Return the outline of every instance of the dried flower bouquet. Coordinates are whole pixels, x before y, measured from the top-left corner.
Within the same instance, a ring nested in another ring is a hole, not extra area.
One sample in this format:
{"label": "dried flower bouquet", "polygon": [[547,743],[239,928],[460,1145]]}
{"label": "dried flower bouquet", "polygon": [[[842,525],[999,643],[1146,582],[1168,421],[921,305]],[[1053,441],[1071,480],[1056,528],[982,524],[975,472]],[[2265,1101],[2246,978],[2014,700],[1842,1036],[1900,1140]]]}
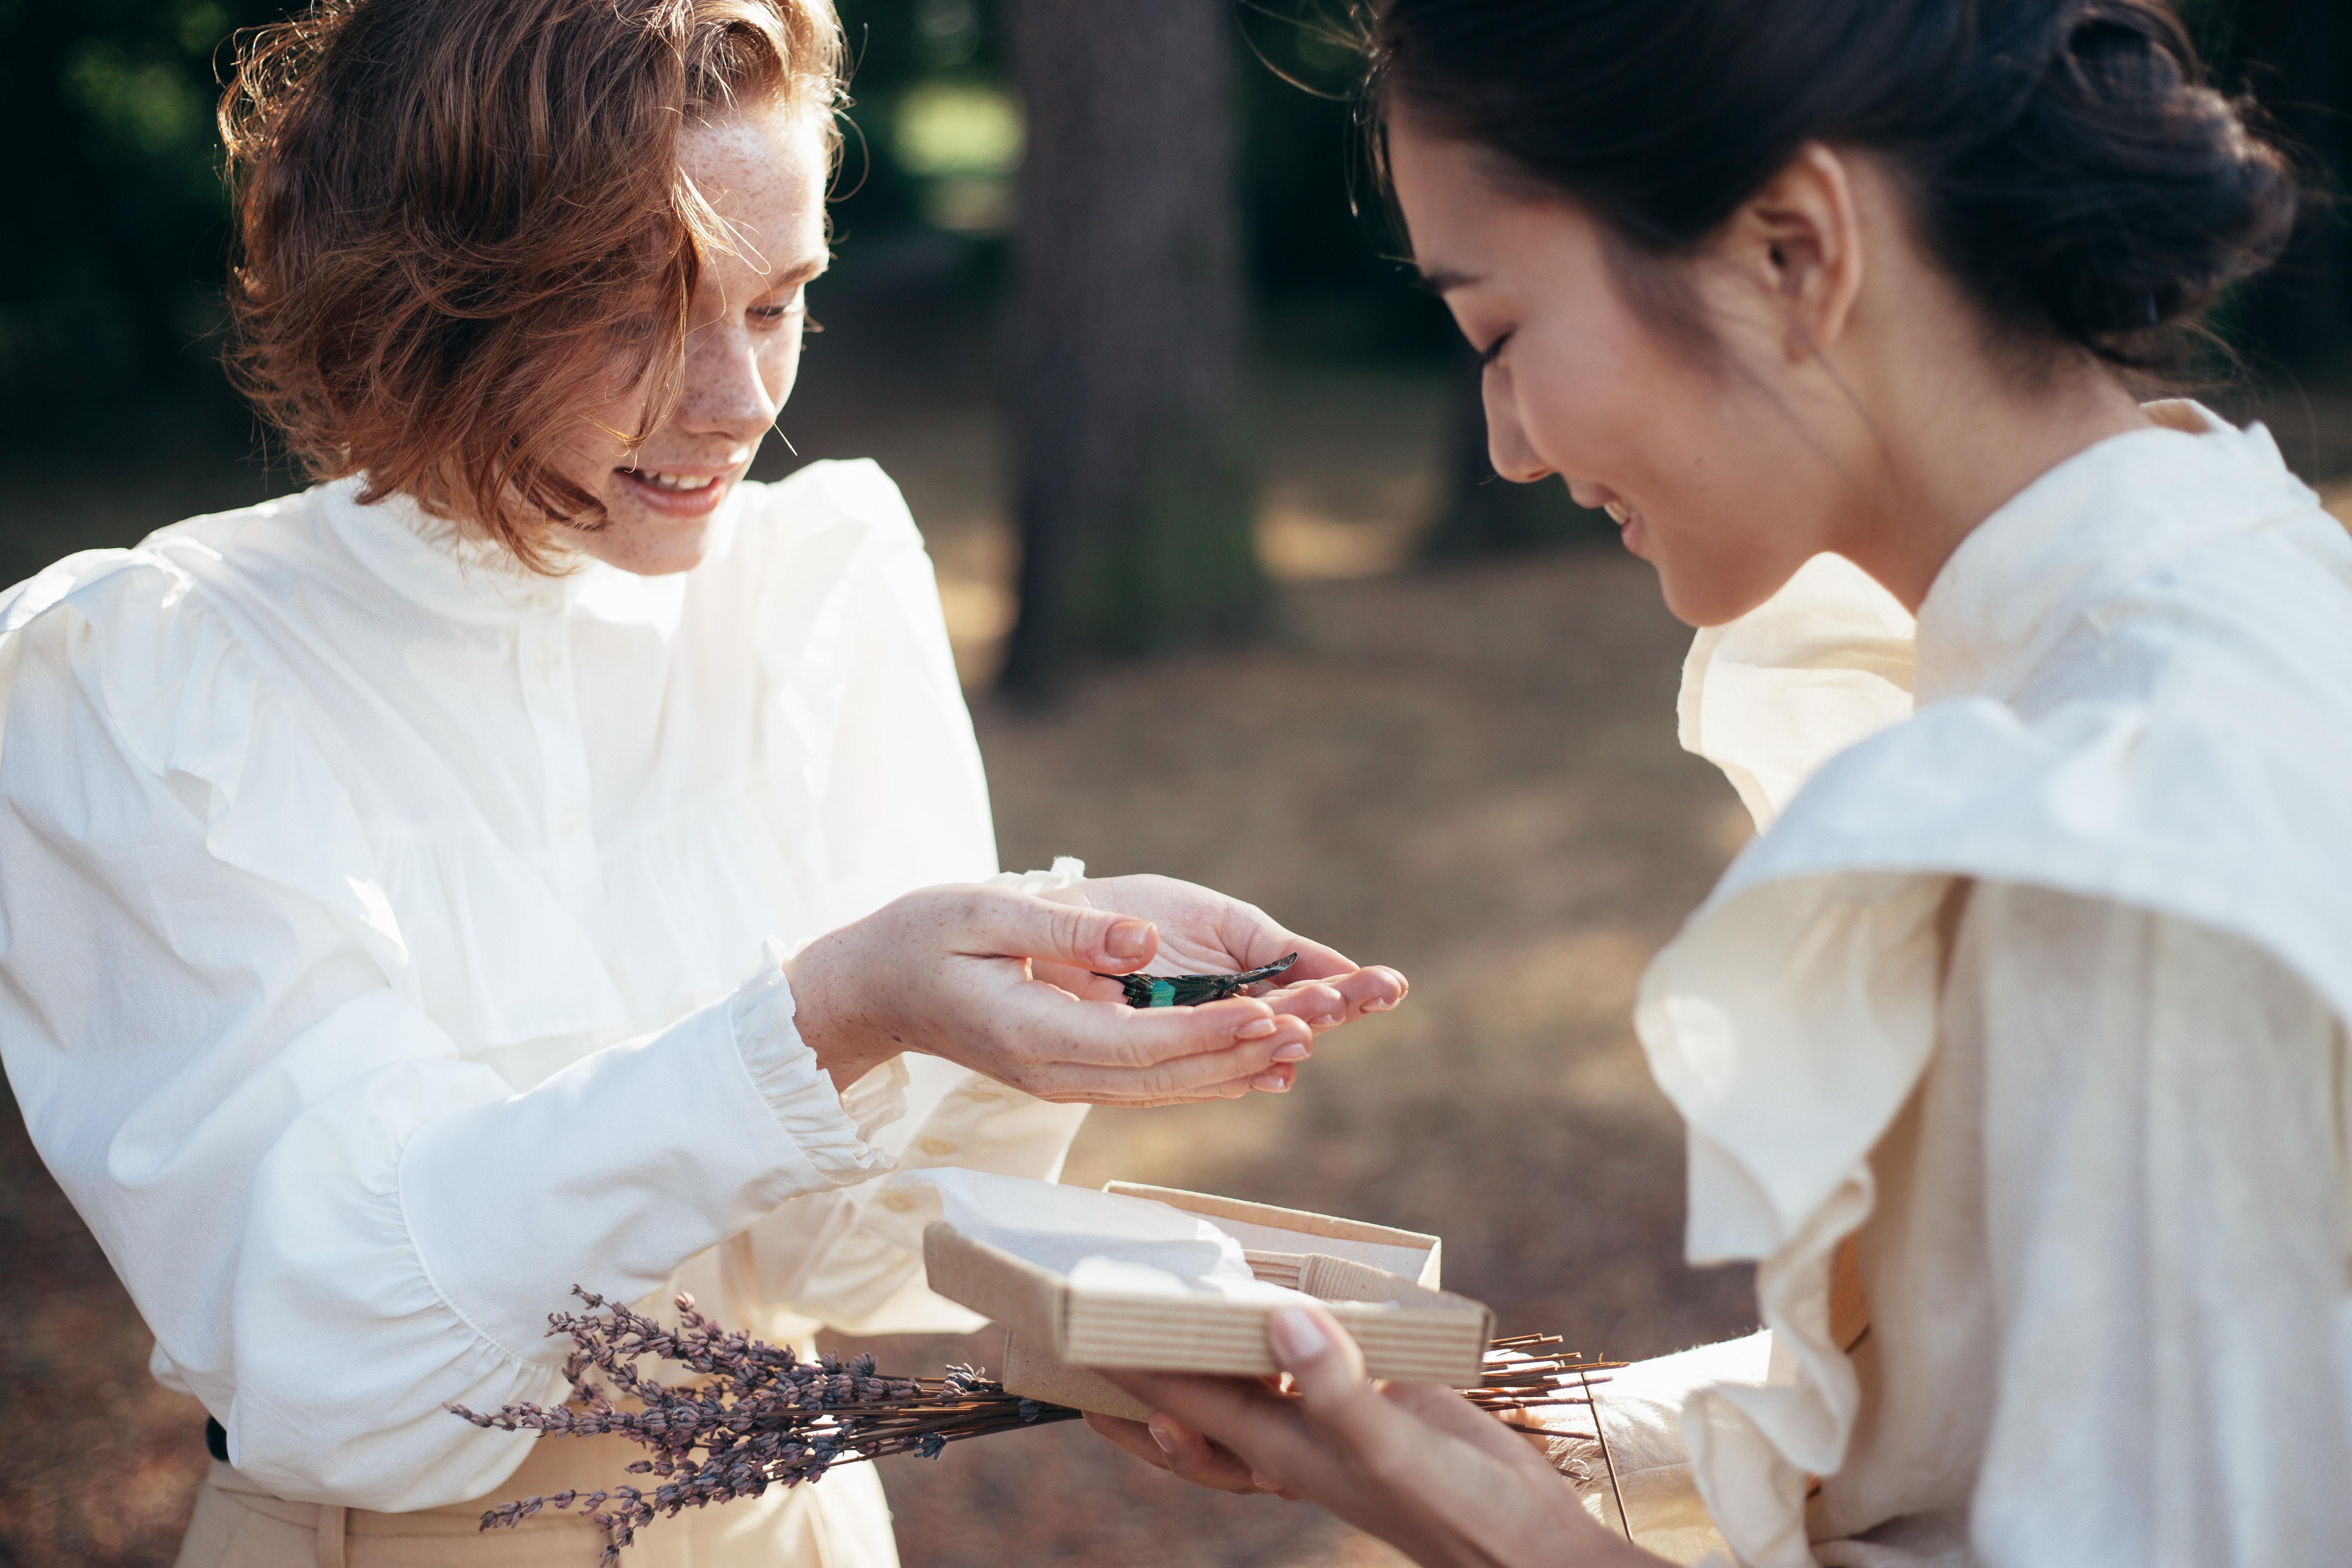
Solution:
{"label": "dried flower bouquet", "polygon": [[[676,1299],[680,1321],[675,1330],[575,1286],[586,1311],[550,1314],[550,1333],[568,1335],[575,1346],[563,1369],[574,1397],[559,1406],[516,1404],[485,1415],[452,1404],[451,1412],[481,1427],[549,1436],[618,1435],[646,1448],[649,1457],[627,1466],[629,1473],[660,1478],[650,1489],[629,1484],[521,1499],[485,1511],[481,1529],[509,1528],[548,1508],[578,1509],[607,1535],[600,1563],[612,1568],[638,1530],[659,1517],[817,1479],[834,1466],[911,1452],[936,1458],[949,1442],[1077,1418],[1082,1412],[1020,1397],[970,1366],[950,1367],[942,1378],[893,1378],[877,1373],[871,1355],[810,1359],[712,1323],[685,1294]],[[1558,1338],[1528,1335],[1495,1342],[1480,1387],[1465,1392],[1475,1404],[1498,1415],[1559,1405],[1593,1405],[1596,1373],[1615,1365],[1546,1351]],[[669,1384],[645,1374],[635,1363],[646,1357],[678,1363],[693,1380]],[[1613,1492],[1616,1478],[1596,1413],[1595,1434]]]}

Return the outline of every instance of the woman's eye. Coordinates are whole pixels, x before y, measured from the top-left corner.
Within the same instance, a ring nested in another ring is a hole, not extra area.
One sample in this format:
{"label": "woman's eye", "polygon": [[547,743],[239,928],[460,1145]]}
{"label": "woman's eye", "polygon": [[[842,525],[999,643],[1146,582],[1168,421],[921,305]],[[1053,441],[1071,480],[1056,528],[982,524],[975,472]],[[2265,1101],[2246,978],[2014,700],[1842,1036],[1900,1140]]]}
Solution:
{"label": "woman's eye", "polygon": [[1511,338],[1512,332],[1507,331],[1500,334],[1486,348],[1479,353],[1479,360],[1482,366],[1494,364]]}
{"label": "woman's eye", "polygon": [[747,313],[755,325],[769,328],[780,327],[792,318],[805,312],[804,298],[796,294],[791,300],[751,307]]}

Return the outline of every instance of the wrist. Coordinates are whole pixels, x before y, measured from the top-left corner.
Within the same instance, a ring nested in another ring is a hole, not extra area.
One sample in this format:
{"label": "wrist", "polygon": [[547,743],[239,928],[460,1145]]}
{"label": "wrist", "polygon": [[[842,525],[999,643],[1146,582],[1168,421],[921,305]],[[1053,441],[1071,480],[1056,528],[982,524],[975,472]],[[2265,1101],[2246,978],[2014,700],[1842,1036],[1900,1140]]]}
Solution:
{"label": "wrist", "polygon": [[903,1050],[904,1045],[864,1005],[872,989],[854,984],[855,963],[840,932],[832,932],[812,942],[782,966],[793,996],[799,1035],[840,1093]]}

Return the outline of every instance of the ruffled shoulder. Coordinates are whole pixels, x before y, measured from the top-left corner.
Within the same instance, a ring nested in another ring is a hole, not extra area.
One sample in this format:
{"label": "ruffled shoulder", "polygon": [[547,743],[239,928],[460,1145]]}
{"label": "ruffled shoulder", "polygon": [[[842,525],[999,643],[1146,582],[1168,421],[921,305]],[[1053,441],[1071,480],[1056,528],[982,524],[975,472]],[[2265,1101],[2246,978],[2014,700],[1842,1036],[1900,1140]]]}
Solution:
{"label": "ruffled shoulder", "polygon": [[[328,911],[391,973],[406,963],[406,951],[390,905],[377,885],[365,836],[352,803],[289,704],[268,688],[257,665],[191,574],[162,550],[144,546],[71,555],[0,597],[0,746],[55,759],[37,768],[11,767],[16,786],[75,798],[93,785],[62,736],[48,743],[23,733],[16,699],[28,646],[54,636],[62,657],[50,668],[75,672],[129,757],[195,806],[213,858],[310,899]],[[300,834],[285,830],[293,820],[307,825]]]}
{"label": "ruffled shoulder", "polygon": [[[2142,909],[2234,937],[2275,957],[2347,1021],[2352,1015],[2352,551],[2325,515],[2267,482],[2261,467],[2233,490],[2226,482],[2181,504],[2178,538],[2152,539],[2159,504],[2105,505],[2083,542],[2054,531],[1987,542],[2013,551],[2012,587],[1979,560],[1985,688],[1933,703],[1820,763],[1643,976],[1635,1020],[1655,1078],[1690,1127],[1689,1255],[1694,1262],[1758,1259],[1759,1299],[1780,1359],[1770,1387],[1722,1389],[1693,1400],[1685,1424],[1697,1474],[1741,1559],[1766,1566],[1811,1563],[1802,1528],[1803,1478],[1841,1466],[1860,1399],[1852,1369],[1828,1332],[1827,1297],[1832,1248],[1866,1218],[1874,1202],[1867,1156],[1912,1090],[1935,1045],[1946,899],[1961,879],[2017,883]],[[1791,679],[1775,667],[1752,677],[1767,687]],[[2082,591],[2051,585],[2073,569]],[[2235,442],[2219,455],[2243,468]]]}
{"label": "ruffled shoulder", "polygon": [[1698,632],[1685,663],[1677,712],[1680,744],[1719,766],[1737,790],[1760,831],[1768,826],[1810,776],[1831,756],[1911,713],[1915,620],[1885,589],[1843,557],[1824,553],[1809,562],[1771,599],[1736,621]]}

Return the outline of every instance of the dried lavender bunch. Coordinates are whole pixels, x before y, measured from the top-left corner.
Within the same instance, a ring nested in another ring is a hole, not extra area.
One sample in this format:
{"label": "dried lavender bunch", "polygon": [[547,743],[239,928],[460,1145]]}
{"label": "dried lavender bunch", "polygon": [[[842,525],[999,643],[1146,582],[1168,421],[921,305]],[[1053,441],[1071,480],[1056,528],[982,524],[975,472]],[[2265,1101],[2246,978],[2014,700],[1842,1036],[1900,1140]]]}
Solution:
{"label": "dried lavender bunch", "polygon": [[[563,1369],[574,1396],[562,1405],[509,1405],[489,1415],[447,1406],[477,1426],[551,1436],[621,1435],[649,1452],[627,1470],[661,1479],[650,1490],[629,1484],[523,1499],[485,1511],[482,1529],[509,1528],[546,1508],[579,1509],[606,1532],[601,1568],[614,1568],[638,1530],[660,1517],[820,1479],[833,1466],[910,1452],[935,1458],[951,1440],[1076,1418],[1080,1412],[1012,1395],[974,1368],[959,1365],[939,1379],[883,1377],[869,1354],[845,1361],[828,1352],[814,1361],[714,1324],[680,1294],[677,1331],[575,1286],[586,1311],[550,1314],[550,1333],[568,1335],[575,1346]],[[638,1371],[642,1356],[678,1363],[696,1375],[689,1383],[664,1384]]]}
{"label": "dried lavender bunch", "polygon": [[[510,1528],[547,1508],[579,1510],[606,1533],[600,1568],[614,1568],[640,1527],[681,1511],[818,1479],[833,1466],[909,1452],[935,1459],[950,1441],[1077,1418],[1080,1411],[1015,1396],[972,1367],[958,1365],[938,1379],[883,1377],[869,1354],[845,1361],[828,1352],[814,1361],[710,1322],[683,1293],[675,1300],[681,1321],[676,1330],[575,1286],[585,1312],[551,1314],[549,1333],[570,1336],[574,1347],[563,1368],[574,1396],[561,1405],[513,1404],[489,1415],[446,1406],[478,1427],[553,1436],[620,1435],[647,1449],[649,1457],[627,1466],[629,1473],[662,1478],[650,1490],[630,1484],[525,1498],[484,1511],[481,1529]],[[1523,1335],[1494,1341],[1478,1386],[1465,1392],[1473,1402],[1500,1416],[1558,1405],[1594,1406],[1595,1439],[1614,1491],[1614,1467],[1598,1417],[1595,1373],[1621,1365],[1550,1350],[1558,1336]],[[668,1384],[644,1374],[635,1363],[645,1356],[678,1363],[695,1375],[692,1381]]]}

